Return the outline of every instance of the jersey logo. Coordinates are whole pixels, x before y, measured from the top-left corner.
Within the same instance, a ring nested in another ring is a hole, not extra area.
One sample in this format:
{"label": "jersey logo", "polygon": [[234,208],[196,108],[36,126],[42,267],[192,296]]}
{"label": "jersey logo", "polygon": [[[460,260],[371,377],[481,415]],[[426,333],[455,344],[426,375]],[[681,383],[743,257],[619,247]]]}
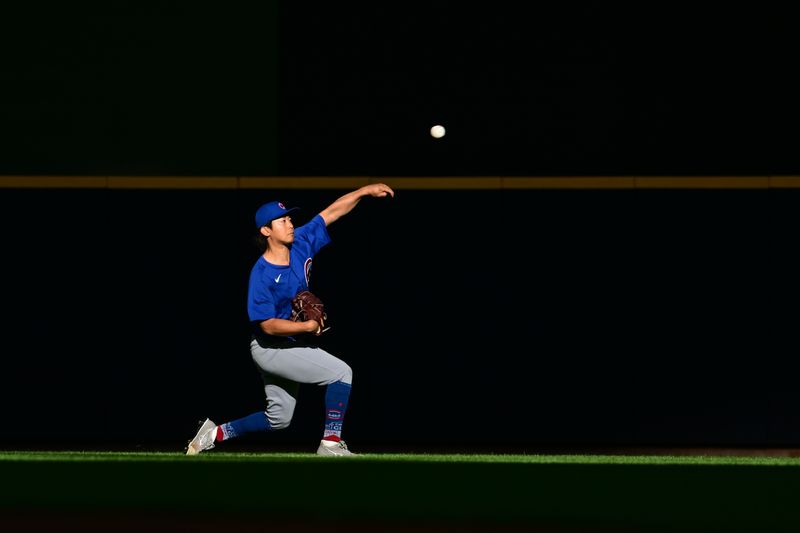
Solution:
{"label": "jersey logo", "polygon": [[282,273],[280,274],[274,279],[275,283],[279,283]]}
{"label": "jersey logo", "polygon": [[312,264],[312,260],[310,257],[305,260],[304,265],[304,272],[306,284],[306,286],[309,286],[310,280],[310,273]]}

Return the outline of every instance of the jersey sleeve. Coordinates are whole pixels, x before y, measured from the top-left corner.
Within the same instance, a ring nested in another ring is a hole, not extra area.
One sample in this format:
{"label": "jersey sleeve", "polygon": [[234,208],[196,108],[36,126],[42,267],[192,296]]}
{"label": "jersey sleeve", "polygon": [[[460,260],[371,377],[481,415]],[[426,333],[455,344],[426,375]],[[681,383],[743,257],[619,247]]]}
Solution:
{"label": "jersey sleeve", "polygon": [[313,219],[306,224],[296,229],[295,239],[302,241],[307,250],[308,255],[312,256],[318,252],[321,248],[330,242],[330,238],[324,220],[318,213]]}

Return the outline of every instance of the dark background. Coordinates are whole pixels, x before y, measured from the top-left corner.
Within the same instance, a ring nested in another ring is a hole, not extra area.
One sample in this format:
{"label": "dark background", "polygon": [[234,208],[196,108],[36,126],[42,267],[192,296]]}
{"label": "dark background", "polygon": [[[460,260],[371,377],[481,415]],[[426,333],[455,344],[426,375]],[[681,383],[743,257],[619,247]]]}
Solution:
{"label": "dark background", "polygon": [[[797,122],[800,117],[795,69],[798,46],[790,12],[771,3],[740,7],[694,4],[638,5],[603,2],[525,4],[503,1],[472,5],[447,1],[417,3],[243,2],[75,2],[35,1],[5,5],[1,12],[0,110],[3,172],[28,174],[217,175],[563,175],[797,174]],[[427,132],[437,123],[446,126],[447,136],[436,141]]]}
{"label": "dark background", "polygon": [[[786,175],[797,174],[794,58],[798,49],[786,13],[772,10],[636,8],[590,4],[543,8],[498,2],[480,8],[445,2],[405,5],[262,3],[61,4],[37,2],[3,10],[0,173],[22,175],[208,175],[301,176]],[[334,240],[315,260],[313,287],[328,303],[334,329],[320,341],[354,367],[354,390],[344,432],[356,448],[456,446],[494,449],[592,445],[793,446],[800,440],[796,384],[797,262],[794,258],[797,190],[399,190],[395,199],[368,199],[330,229]],[[2,320],[5,341],[1,392],[3,445],[183,447],[206,415],[219,423],[263,408],[260,382],[249,358],[245,301],[247,274],[257,254],[251,243],[253,210],[276,197],[303,208],[302,223],[347,190],[114,190],[2,189],[0,228],[3,243]],[[269,446],[313,446],[322,428],[322,389],[304,388],[293,427],[279,433],[245,440]],[[445,125],[448,135],[436,141],[427,132],[435,122]]]}

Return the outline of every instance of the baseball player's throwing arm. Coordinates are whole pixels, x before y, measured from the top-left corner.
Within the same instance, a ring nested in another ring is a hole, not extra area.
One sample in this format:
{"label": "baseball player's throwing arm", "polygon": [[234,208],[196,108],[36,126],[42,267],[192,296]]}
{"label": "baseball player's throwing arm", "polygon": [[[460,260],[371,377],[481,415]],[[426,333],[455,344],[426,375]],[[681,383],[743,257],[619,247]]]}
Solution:
{"label": "baseball player's throwing arm", "polygon": [[344,195],[337,199],[329,206],[319,213],[328,226],[351,211],[363,197],[368,196],[379,197],[394,196],[394,192],[389,186],[382,183],[376,183],[367,185]]}

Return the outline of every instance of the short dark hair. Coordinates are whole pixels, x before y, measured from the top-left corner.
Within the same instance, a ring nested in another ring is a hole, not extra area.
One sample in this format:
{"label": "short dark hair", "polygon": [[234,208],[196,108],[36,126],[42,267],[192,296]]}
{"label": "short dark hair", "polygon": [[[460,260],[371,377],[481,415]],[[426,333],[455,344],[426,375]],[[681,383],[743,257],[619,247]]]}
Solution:
{"label": "short dark hair", "polygon": [[267,249],[267,238],[259,232],[258,234],[254,235],[253,242],[258,251],[263,254]]}
{"label": "short dark hair", "polygon": [[[260,253],[264,253],[267,249],[267,238],[261,233],[259,228],[258,232],[254,236],[253,240],[254,244]],[[267,227],[272,228],[272,221],[261,227]]]}

